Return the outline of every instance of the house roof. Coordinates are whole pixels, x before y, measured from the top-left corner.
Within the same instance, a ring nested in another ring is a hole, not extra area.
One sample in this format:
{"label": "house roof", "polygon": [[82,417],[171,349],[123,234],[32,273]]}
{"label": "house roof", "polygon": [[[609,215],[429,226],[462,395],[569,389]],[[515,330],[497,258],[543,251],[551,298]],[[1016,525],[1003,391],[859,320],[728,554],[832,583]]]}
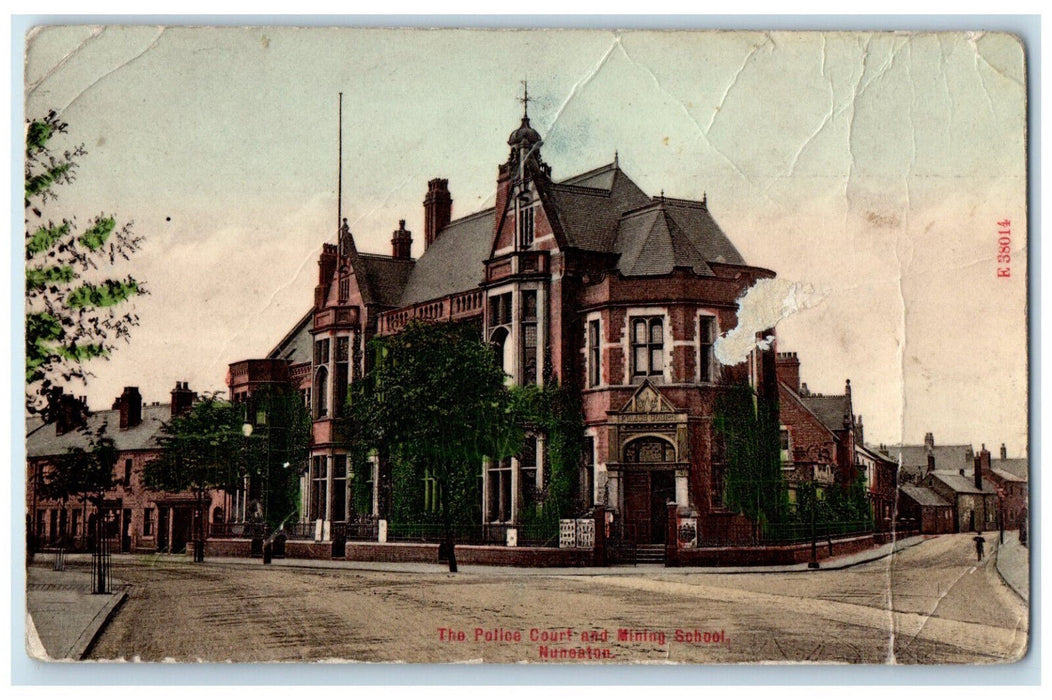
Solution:
{"label": "house roof", "polygon": [[408,280],[416,261],[411,259],[398,259],[388,256],[359,253],[356,271],[360,287],[369,302],[388,307],[398,306]]}
{"label": "house roof", "polygon": [[954,492],[959,493],[977,494],[981,493],[986,494],[996,494],[996,489],[990,484],[988,479],[983,481],[981,490],[976,488],[972,476],[962,476],[957,472],[934,471],[930,474],[934,479],[938,480],[950,487]]}
{"label": "house roof", "polygon": [[998,467],[991,467],[991,471],[996,475],[1005,481],[1024,483],[1027,483],[1027,478],[1007,471]]}
{"label": "house roof", "polygon": [[646,207],[622,216],[619,222],[614,250],[620,254],[618,268],[623,275],[636,276],[669,274],[676,267],[692,268],[695,274],[712,276],[713,272],[692,240],[677,223],[663,203],[656,202]]}
{"label": "house roof", "polygon": [[93,412],[88,415],[86,425],[87,435],[84,430],[68,432],[62,435],[57,435],[55,422],[36,426],[31,421],[27,426],[26,448],[28,458],[64,454],[70,447],[86,447],[88,440],[88,434],[93,434],[105,424],[105,434],[114,439],[117,449],[123,451],[154,449],[159,447],[158,441],[163,423],[171,419],[171,404],[151,404],[142,406],[142,422],[136,426],[123,431],[119,429],[121,411],[114,409]]}
{"label": "house roof", "polygon": [[900,486],[900,492],[922,506],[929,506],[950,507],[953,505],[931,489],[927,487],[904,484]]}
{"label": "house roof", "polygon": [[800,400],[811,412],[815,414],[825,427],[832,431],[840,431],[844,429],[844,415],[851,415],[852,410],[850,396],[845,395],[817,395],[801,396]]}
{"label": "house roof", "polygon": [[[650,198],[614,162],[559,182],[549,183],[543,188],[543,194],[569,246],[581,250],[618,255],[617,270],[627,276],[664,275],[676,267],[690,268],[698,275],[713,275],[710,262],[742,265],[745,261],[708,212],[706,203],[665,197]],[[392,280],[389,290],[373,292],[393,300],[400,283],[404,285],[397,302],[390,306],[407,306],[475,288],[480,282],[482,262],[488,257],[493,238],[494,212],[493,208],[453,221],[441,230],[434,241],[412,266],[407,265],[395,271],[377,268],[367,270],[370,288],[378,290],[382,280],[394,275],[403,275],[405,281]],[[392,259],[384,256],[359,255],[360,260],[368,265],[389,263]]]}
{"label": "house roof", "polygon": [[933,448],[923,445],[900,445],[888,447],[888,452],[892,459],[900,461],[902,467],[920,467],[926,470],[928,462],[927,457],[929,453],[935,456],[935,470],[942,470],[966,468],[973,467],[974,451],[971,445],[938,445]]}
{"label": "house roof", "polygon": [[398,306],[406,306],[438,298],[477,287],[483,274],[482,265],[489,255],[494,226],[494,209],[490,208],[452,222],[443,229],[408,273]]}
{"label": "house roof", "polygon": [[1011,458],[1002,460],[992,460],[991,467],[1011,474],[1024,480],[1028,480],[1029,462],[1028,458]]}
{"label": "house roof", "polygon": [[285,359],[291,364],[298,364],[312,361],[312,337],[310,332],[313,315],[313,308],[308,311],[285,337],[267,354],[267,359]]}

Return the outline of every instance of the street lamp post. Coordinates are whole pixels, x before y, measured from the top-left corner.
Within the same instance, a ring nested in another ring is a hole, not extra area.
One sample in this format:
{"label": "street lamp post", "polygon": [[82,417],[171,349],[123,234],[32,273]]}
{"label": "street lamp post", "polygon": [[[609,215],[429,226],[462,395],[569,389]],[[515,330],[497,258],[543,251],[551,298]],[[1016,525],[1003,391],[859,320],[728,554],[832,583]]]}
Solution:
{"label": "street lamp post", "polygon": [[820,568],[817,556],[816,512],[817,510],[817,487],[815,474],[817,466],[813,461],[811,464],[811,501],[810,505],[811,515],[811,549],[810,560],[808,563],[808,569],[816,569]]}

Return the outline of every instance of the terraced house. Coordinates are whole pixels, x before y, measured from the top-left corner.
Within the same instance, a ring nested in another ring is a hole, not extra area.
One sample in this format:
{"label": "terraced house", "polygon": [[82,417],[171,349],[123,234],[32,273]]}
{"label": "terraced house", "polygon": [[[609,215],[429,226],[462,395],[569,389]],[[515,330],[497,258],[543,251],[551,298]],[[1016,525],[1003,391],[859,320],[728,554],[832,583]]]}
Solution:
{"label": "terraced house", "polygon": [[[365,374],[370,360],[364,346],[371,337],[397,334],[410,320],[469,322],[494,349],[511,381],[522,385],[553,380],[579,389],[586,427],[586,449],[581,461],[578,494],[581,513],[596,506],[606,509],[613,531],[639,545],[665,542],[670,511],[697,518],[699,534],[731,540],[752,530],[742,517],[723,507],[724,455],[712,423],[716,399],[733,384],[747,384],[769,396],[776,396],[774,351],[756,351],[742,364],[722,367],[714,355],[715,338],[737,324],[737,299],[758,280],[775,277],[772,271],[748,265],[715,220],[700,184],[693,200],[646,194],[623,169],[615,155],[613,162],[570,177],[558,177],[544,160],[542,140],[526,113],[508,138],[508,158],[497,167],[495,207],[473,212],[456,212],[450,182],[438,177],[428,180],[424,196],[424,253],[411,258],[412,234],[401,220],[393,229],[389,254],[361,251],[344,219],[335,244],[325,243],[318,261],[318,281],[310,309],[266,357],[232,363],[228,380],[232,397],[247,397],[258,387],[271,382],[294,382],[311,408],[314,421],[310,463],[302,478],[302,518],[322,540],[356,516],[354,503],[369,502],[369,515],[384,517],[390,502],[390,477],[385,464],[376,462],[367,484],[349,478],[348,447],[336,429],[349,383]],[[545,437],[536,434],[517,458],[480,465],[483,522],[508,524],[520,522],[524,506],[546,483]]]}

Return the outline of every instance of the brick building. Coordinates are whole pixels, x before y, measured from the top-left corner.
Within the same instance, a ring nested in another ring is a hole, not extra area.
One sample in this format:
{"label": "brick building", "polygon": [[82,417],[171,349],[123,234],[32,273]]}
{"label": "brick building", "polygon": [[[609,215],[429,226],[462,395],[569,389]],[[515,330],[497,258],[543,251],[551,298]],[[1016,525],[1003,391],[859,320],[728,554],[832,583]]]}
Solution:
{"label": "brick building", "polygon": [[[999,504],[1004,516],[1006,529],[1017,529],[1026,516],[1028,500],[1028,459],[1008,459],[1006,446],[1002,442],[999,460],[990,460],[988,452],[985,460],[981,463],[983,480],[988,480],[998,492]],[[983,457],[983,450],[979,455]]]}
{"label": "brick building", "polygon": [[[391,498],[387,465],[375,462],[369,483],[352,483],[346,449],[337,426],[348,385],[369,369],[364,346],[371,337],[398,333],[410,320],[470,322],[495,349],[511,382],[529,384],[553,380],[580,388],[588,442],[580,470],[580,508],[607,507],[617,532],[640,545],[664,542],[670,502],[698,518],[700,536],[726,538],[751,529],[723,507],[723,463],[712,422],[715,399],[732,384],[746,384],[774,398],[774,351],[755,351],[739,366],[720,366],[712,350],[717,336],[736,325],[737,299],[758,280],[775,276],[770,270],[748,266],[712,216],[706,197],[690,200],[645,194],[615,161],[567,179],[556,179],[543,159],[541,138],[526,114],[508,139],[509,158],[497,168],[495,207],[455,217],[448,180],[430,179],[424,198],[424,252],[417,260],[411,257],[412,234],[401,221],[392,233],[390,255],[360,252],[344,219],[334,244],[323,245],[312,308],[265,358],[231,364],[230,392],[247,396],[261,383],[281,375],[300,389],[314,416],[311,462],[302,479],[302,518],[328,539],[334,525],[350,521],[365,489],[374,515],[384,516]],[[526,505],[546,483],[544,435],[536,435],[517,458],[481,465],[484,522],[517,524]]]}
{"label": "brick building", "polygon": [[[26,488],[27,532],[37,547],[62,546],[71,549],[85,549],[97,514],[94,506],[81,500],[63,501],[48,499],[38,493],[57,457],[66,454],[69,448],[87,448],[90,437],[101,432],[114,440],[118,451],[113,487],[105,492],[102,507],[107,537],[113,552],[182,552],[191,538],[195,495],[188,493],[152,492],[142,484],[142,467],[159,456],[160,450],[158,440],[164,423],[192,406],[197,396],[183,381],[171,391],[171,404],[144,404],[138,387],[126,387],[109,410],[89,412],[84,399],[65,395],[60,388],[50,396],[49,414],[54,418],[46,423],[39,415],[27,419],[27,477]],[[208,511],[210,518],[224,518],[225,494],[211,493]]]}

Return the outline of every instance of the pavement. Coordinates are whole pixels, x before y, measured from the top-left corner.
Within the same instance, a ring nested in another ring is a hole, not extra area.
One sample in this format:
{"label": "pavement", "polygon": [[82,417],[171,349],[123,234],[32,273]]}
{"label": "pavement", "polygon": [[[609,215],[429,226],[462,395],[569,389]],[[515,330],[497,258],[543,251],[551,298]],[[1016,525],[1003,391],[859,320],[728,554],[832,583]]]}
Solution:
{"label": "pavement", "polygon": [[[33,658],[44,661],[79,660],[83,658],[127,596],[127,586],[115,580],[112,594],[96,595],[91,593],[90,554],[68,554],[66,558],[67,569],[54,572],[50,555],[39,555],[37,561],[27,569],[27,652]],[[807,564],[782,566],[724,567],[684,567],[668,568],[658,565],[647,565],[594,568],[534,568],[467,565],[459,567],[461,573],[482,576],[637,576],[649,570],[667,575],[807,572]],[[277,568],[330,569],[440,575],[449,573],[446,565],[421,563],[344,561],[336,560],[275,559],[270,566]],[[916,536],[848,555],[821,560],[821,570],[842,569],[877,560],[921,543],[928,538]],[[260,559],[216,557],[208,559],[211,565],[251,568],[264,567]],[[173,555],[113,555],[114,561],[135,560],[146,565],[155,560],[173,560]]]}
{"label": "pavement", "polygon": [[1007,531],[1005,535],[1005,542],[998,546],[996,556],[996,569],[1002,580],[1025,602],[1029,602],[1029,549],[1019,542],[1018,531]]}
{"label": "pavement", "polygon": [[71,567],[61,571],[53,571],[51,555],[38,555],[38,561],[27,569],[26,651],[30,657],[43,661],[76,661],[83,658],[106,624],[127,596],[127,587],[120,582],[113,581],[113,594],[92,594],[90,569]]}

